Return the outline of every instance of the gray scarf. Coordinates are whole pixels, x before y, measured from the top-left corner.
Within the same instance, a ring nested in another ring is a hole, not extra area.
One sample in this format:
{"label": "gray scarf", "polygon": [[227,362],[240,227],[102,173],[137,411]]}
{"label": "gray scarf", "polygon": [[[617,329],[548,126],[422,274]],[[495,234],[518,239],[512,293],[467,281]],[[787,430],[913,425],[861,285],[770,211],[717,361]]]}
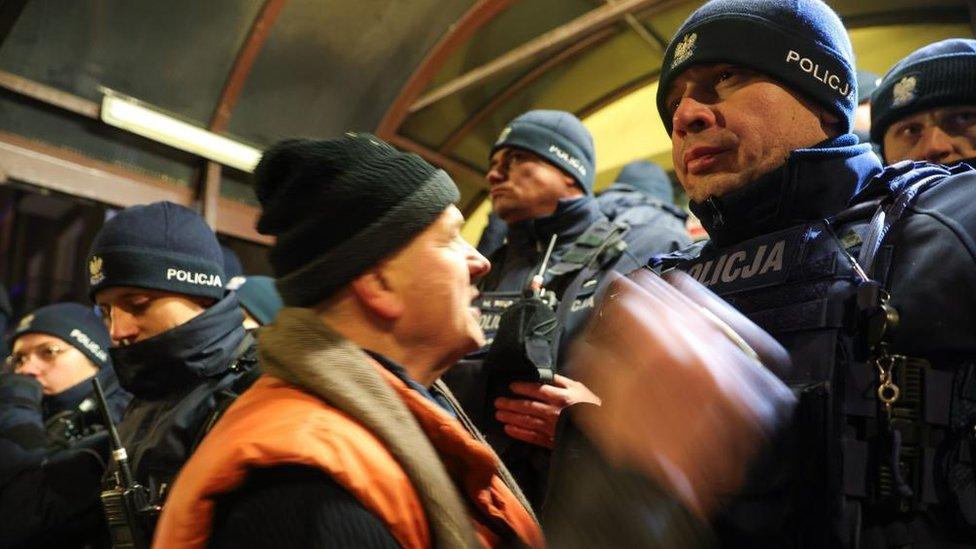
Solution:
{"label": "gray scarf", "polygon": [[[273,323],[259,330],[259,360],[264,372],[301,387],[354,418],[382,441],[409,477],[425,509],[435,547],[481,547],[464,500],[444,467],[437,452],[410,411],[395,391],[372,365],[372,359],[358,347],[329,328],[308,308],[283,308]],[[483,440],[464,415],[446,387],[438,381],[434,389],[448,397],[463,425],[478,439]],[[531,514],[531,509],[504,466],[496,456],[500,476]]]}

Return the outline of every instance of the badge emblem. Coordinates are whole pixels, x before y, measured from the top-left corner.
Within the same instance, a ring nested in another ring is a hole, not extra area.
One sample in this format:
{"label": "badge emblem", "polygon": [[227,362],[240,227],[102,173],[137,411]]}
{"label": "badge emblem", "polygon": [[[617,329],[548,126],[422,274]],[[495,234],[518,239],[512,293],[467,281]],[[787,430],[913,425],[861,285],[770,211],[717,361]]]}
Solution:
{"label": "badge emblem", "polygon": [[238,290],[246,281],[246,276],[235,276],[229,280],[225,286],[225,289],[232,290]]}
{"label": "badge emblem", "polygon": [[35,317],[33,314],[31,314],[22,318],[18,324],[16,331],[20,331],[28,329]]}
{"label": "badge emblem", "polygon": [[692,33],[684,36],[684,38],[679,42],[675,48],[671,68],[672,68],[684,62],[692,56],[696,43],[697,37],[697,33]]}
{"label": "badge emblem", "polygon": [[506,126],[501,132],[498,137],[496,141],[496,144],[503,142],[508,136],[511,132],[512,129],[511,126]]}
{"label": "badge emblem", "polygon": [[916,96],[916,91],[918,80],[916,76],[906,76],[897,82],[893,89],[893,98],[892,107],[899,107],[908,103],[914,100]]}
{"label": "badge emblem", "polygon": [[92,256],[89,263],[90,284],[94,285],[102,282],[105,278],[103,271],[103,260],[98,256]]}

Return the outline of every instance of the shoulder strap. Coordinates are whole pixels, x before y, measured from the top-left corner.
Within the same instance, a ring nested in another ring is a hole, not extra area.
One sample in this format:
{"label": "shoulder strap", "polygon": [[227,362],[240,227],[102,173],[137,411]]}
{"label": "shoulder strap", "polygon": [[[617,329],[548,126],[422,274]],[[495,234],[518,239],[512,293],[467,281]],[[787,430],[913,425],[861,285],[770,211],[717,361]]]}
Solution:
{"label": "shoulder strap", "polygon": [[625,224],[607,220],[600,220],[591,225],[576,239],[568,250],[560,257],[559,261],[547,270],[547,274],[552,278],[560,277],[579,270],[595,261],[602,265],[617,258],[626,247],[623,237],[629,227]]}
{"label": "shoulder strap", "polygon": [[228,387],[214,394],[215,406],[198,432],[191,447],[192,452],[199,446],[205,436],[233,403],[260,375],[260,371],[256,368],[257,360],[255,354],[256,340],[251,332],[247,332],[235,351],[234,360],[230,368],[231,372],[240,373],[239,377]]}
{"label": "shoulder strap", "polygon": [[902,188],[895,194],[882,201],[876,209],[869,223],[869,229],[863,241],[858,258],[858,262],[869,277],[875,278],[873,271],[875,259],[882,242],[892,226],[901,218],[907,208],[922,190],[932,184],[948,176],[948,173],[937,173],[925,177]]}

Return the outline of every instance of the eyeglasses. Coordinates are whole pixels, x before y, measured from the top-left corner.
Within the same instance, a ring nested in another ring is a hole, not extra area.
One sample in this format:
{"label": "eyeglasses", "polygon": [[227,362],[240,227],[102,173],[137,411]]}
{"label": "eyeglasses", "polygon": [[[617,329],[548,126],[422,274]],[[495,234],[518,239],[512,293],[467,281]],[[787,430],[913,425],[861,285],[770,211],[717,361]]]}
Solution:
{"label": "eyeglasses", "polygon": [[43,362],[50,365],[57,357],[68,350],[67,348],[50,344],[42,344],[22,352],[14,352],[5,359],[5,363],[8,368],[15,372],[25,364],[31,355],[35,355]]}

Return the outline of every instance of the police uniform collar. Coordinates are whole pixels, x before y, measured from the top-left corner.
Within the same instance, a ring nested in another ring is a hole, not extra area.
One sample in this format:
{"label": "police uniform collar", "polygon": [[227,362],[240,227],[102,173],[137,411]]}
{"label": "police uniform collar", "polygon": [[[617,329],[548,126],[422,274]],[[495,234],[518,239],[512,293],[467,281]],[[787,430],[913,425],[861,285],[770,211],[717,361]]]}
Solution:
{"label": "police uniform collar", "polygon": [[232,292],[227,292],[224,298],[211,306],[201,314],[187,322],[148,339],[125,346],[113,347],[110,352],[120,385],[135,396],[141,398],[157,398],[178,390],[189,389],[201,380],[223,376],[234,364],[238,348],[245,334],[242,324],[243,318],[236,295]]}
{"label": "police uniform collar", "polygon": [[858,144],[856,136],[846,134],[823,142],[812,148],[794,150],[784,165],[741,188],[720,197],[713,197],[701,203],[691,202],[688,207],[701,221],[713,244],[721,248],[764,234],[809,221],[825,218],[845,208],[854,194],[881,170],[881,165],[868,144]]}
{"label": "police uniform collar", "polygon": [[559,200],[556,210],[552,215],[515,223],[509,226],[509,243],[518,248],[535,250],[538,245],[546,246],[554,233],[558,235],[557,246],[567,242],[572,242],[595,222],[605,218],[594,198],[588,195],[583,197]]}

